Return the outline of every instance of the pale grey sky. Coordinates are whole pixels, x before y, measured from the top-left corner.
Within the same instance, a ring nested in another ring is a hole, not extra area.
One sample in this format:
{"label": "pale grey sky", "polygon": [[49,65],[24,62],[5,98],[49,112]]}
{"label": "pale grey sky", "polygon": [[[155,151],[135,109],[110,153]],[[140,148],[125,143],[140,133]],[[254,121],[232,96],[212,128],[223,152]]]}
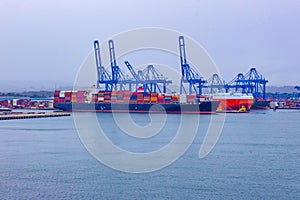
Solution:
{"label": "pale grey sky", "polygon": [[92,48],[94,39],[104,40],[111,36],[130,29],[142,27],[158,27],[176,30],[192,37],[206,49],[218,67],[225,80],[229,81],[239,72],[246,73],[253,65],[270,80],[269,85],[295,85],[300,84],[299,76],[300,72],[299,62],[300,36],[299,22],[300,18],[300,1],[296,0],[277,1],[271,0],[242,1],[234,0],[225,1],[215,0],[189,0],[177,2],[173,0],[159,1],[146,1],[132,0],[124,1],[110,0],[106,1],[88,0],[0,0],[0,80],[46,80],[54,83],[62,81],[69,82],[73,81],[81,64]]}

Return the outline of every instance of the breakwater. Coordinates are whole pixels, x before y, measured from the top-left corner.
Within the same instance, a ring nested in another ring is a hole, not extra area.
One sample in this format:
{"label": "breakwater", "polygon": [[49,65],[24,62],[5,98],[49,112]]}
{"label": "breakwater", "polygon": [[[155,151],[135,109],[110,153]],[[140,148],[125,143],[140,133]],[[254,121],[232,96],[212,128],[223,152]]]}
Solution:
{"label": "breakwater", "polygon": [[51,113],[9,113],[4,115],[0,115],[0,120],[6,120],[23,119],[40,118],[58,117],[70,116],[71,115],[70,113],[62,112],[53,112]]}

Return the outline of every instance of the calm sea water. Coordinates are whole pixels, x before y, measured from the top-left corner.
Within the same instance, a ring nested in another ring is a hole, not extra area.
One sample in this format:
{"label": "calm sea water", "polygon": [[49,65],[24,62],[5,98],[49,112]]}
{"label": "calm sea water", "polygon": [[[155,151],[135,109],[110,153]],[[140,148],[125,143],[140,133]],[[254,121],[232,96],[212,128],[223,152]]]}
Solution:
{"label": "calm sea water", "polygon": [[[105,166],[89,154],[79,139],[72,117],[7,121],[0,121],[0,199],[300,199],[300,111],[278,111],[257,111],[247,114],[227,114],[222,134],[217,144],[211,153],[203,159],[199,159],[198,154],[210,117],[209,115],[201,116],[199,131],[193,143],[183,156],[168,167],[151,173],[141,174],[133,174],[117,171]],[[161,147],[171,139],[180,122],[180,115],[168,115],[167,120],[168,128],[164,128],[160,134],[148,140],[136,141],[122,133],[113,122],[112,114],[97,114],[98,119],[104,126],[108,137],[117,145],[127,150],[145,152],[154,150]],[[149,116],[145,114],[135,114],[131,116],[135,122],[142,126],[149,122]]]}

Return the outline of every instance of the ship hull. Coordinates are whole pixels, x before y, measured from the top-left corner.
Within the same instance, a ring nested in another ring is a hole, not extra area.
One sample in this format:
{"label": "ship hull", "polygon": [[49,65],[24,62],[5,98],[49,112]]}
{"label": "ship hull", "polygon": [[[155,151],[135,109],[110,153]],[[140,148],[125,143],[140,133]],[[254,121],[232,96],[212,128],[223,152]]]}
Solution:
{"label": "ship hull", "polygon": [[251,109],[258,110],[268,110],[270,107],[270,102],[268,101],[257,101],[255,100],[251,108]]}
{"label": "ship hull", "polygon": [[244,106],[247,110],[251,110],[250,109],[253,103],[253,100],[249,99],[214,99],[216,100],[220,100],[221,102],[218,108],[220,110],[238,110],[242,108]]}
{"label": "ship hull", "polygon": [[148,103],[98,103],[100,102],[92,103],[78,103],[57,102],[53,104],[55,108],[70,112],[96,112],[109,113],[113,112],[122,113],[126,112],[127,113],[157,113],[180,114],[215,114],[218,107],[220,103],[219,101],[204,101],[199,104],[170,104]]}
{"label": "ship hull", "polygon": [[253,96],[251,95],[233,94],[234,95],[228,94],[219,95],[213,95],[211,99],[220,101],[220,106],[219,104],[218,110],[223,111],[238,111],[242,109],[247,110],[249,111],[254,102]]}

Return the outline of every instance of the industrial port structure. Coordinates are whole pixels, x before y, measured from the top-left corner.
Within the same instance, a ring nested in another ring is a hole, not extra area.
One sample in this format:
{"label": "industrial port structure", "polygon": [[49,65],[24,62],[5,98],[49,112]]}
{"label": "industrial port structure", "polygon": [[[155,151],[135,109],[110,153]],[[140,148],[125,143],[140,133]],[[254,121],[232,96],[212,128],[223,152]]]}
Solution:
{"label": "industrial port structure", "polygon": [[[255,69],[257,68],[251,68],[246,74],[240,73],[230,81],[228,83],[219,76],[221,75],[215,74],[206,80],[195,70],[188,64],[184,38],[183,36],[179,36],[178,39],[181,71],[180,88],[180,93],[201,95],[205,87],[212,93],[217,92],[228,92],[232,91],[250,94],[257,98],[260,97],[264,99],[266,98],[266,85],[269,81]],[[117,64],[114,43],[112,39],[108,41],[110,60],[110,66],[111,70],[110,72],[102,65],[101,58],[99,41],[95,40],[94,43],[94,48],[98,78],[97,83],[97,88],[104,87],[106,91],[119,90],[123,90],[127,89],[131,91],[135,90],[135,92],[140,85],[148,92],[155,92],[166,93],[166,89],[167,85],[172,83],[172,80],[169,80],[152,65],[148,65],[145,69],[136,71],[129,61],[125,61],[125,65],[132,76],[130,76],[122,70],[120,68]],[[188,85],[188,90],[183,86],[186,84]]]}
{"label": "industrial port structure", "polygon": [[234,91],[244,93],[251,93],[255,98],[262,97],[264,100],[266,97],[266,85],[269,81],[255,69],[257,68],[251,68],[246,74],[240,73],[230,81],[228,82],[227,82],[221,78],[218,74],[213,74],[213,76],[207,80],[207,87],[210,89],[211,93],[218,92],[228,92],[233,90]]}

